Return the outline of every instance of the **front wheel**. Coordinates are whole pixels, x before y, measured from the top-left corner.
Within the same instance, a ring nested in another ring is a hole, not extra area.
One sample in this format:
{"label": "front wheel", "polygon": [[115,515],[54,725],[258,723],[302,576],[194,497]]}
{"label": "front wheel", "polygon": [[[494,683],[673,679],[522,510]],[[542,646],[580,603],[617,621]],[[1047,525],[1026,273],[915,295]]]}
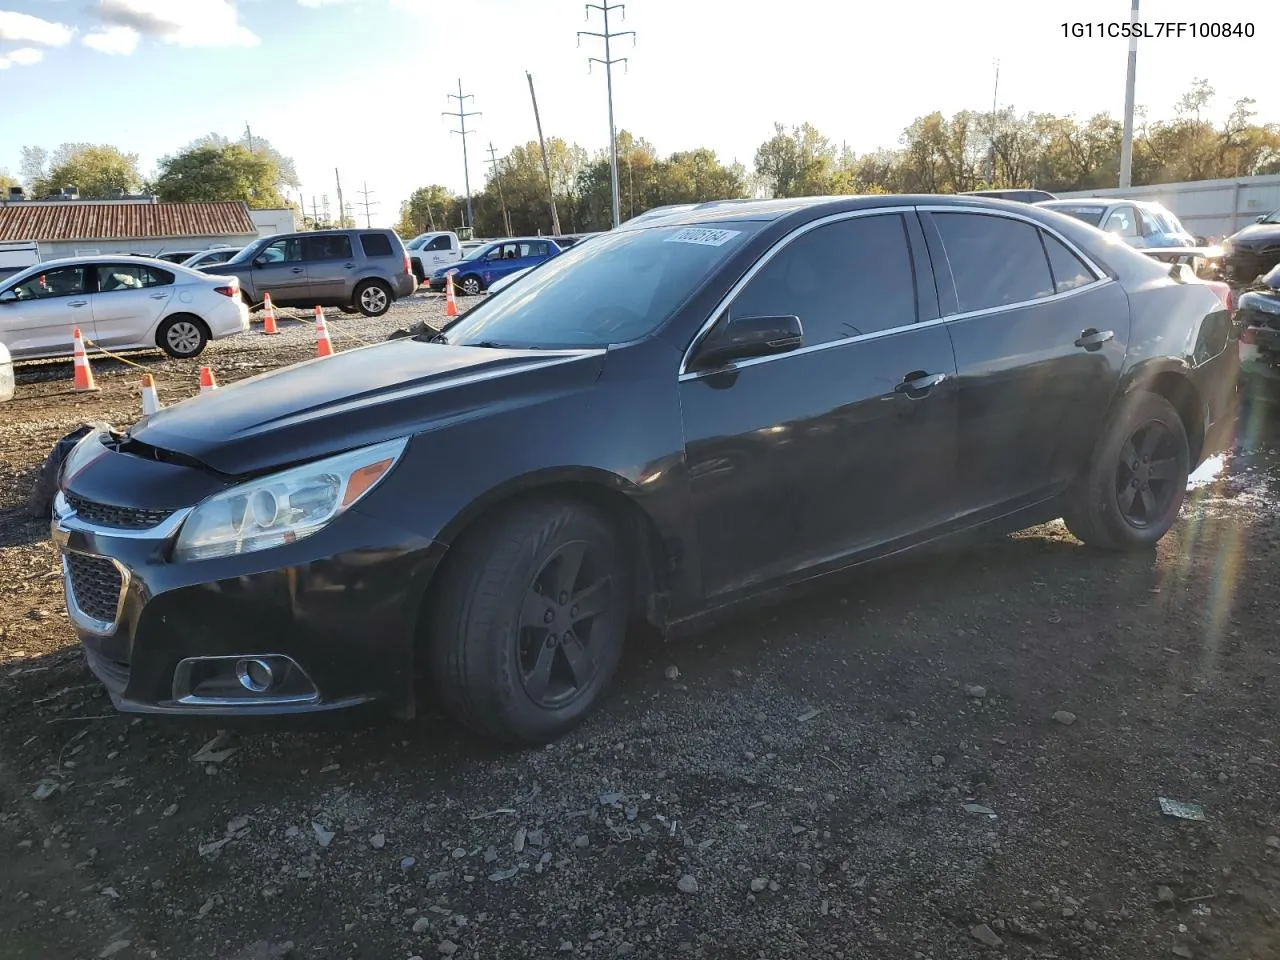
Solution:
{"label": "front wheel", "polygon": [[469,275],[462,278],[458,284],[460,290],[464,295],[475,296],[479,294],[483,289],[483,284],[479,277],[473,275]]}
{"label": "front wheel", "polygon": [[208,329],[200,318],[187,314],[179,314],[168,318],[161,323],[157,331],[157,343],[172,359],[191,359],[202,353],[209,339]]}
{"label": "front wheel", "polygon": [[550,742],[583,720],[609,683],[620,659],[629,615],[631,572],[619,538],[608,518],[586,504],[570,501],[537,501],[520,504],[484,521],[454,546],[433,596],[428,599],[427,652],[436,693],[447,713],[467,727],[498,740],[532,744]]}
{"label": "front wheel", "polygon": [[1137,550],[1151,547],[1163,537],[1173,525],[1184,500],[1190,468],[1190,447],[1184,423],[1171,403],[1162,396],[1140,390],[1123,398],[1092,458],[1087,472],[1068,494],[1064,520],[1071,533],[1088,545],[1115,550]]}

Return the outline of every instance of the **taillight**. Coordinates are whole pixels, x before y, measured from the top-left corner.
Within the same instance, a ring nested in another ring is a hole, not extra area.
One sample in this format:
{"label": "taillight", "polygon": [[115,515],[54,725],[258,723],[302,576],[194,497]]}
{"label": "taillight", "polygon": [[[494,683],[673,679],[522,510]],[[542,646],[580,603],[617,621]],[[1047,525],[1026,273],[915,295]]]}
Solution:
{"label": "taillight", "polygon": [[411,273],[411,267],[410,258],[407,252],[404,257],[404,271],[407,273]]}
{"label": "taillight", "polygon": [[238,292],[237,288],[233,286],[220,286],[215,288],[214,287],[215,292],[225,296],[233,298],[237,296]]}

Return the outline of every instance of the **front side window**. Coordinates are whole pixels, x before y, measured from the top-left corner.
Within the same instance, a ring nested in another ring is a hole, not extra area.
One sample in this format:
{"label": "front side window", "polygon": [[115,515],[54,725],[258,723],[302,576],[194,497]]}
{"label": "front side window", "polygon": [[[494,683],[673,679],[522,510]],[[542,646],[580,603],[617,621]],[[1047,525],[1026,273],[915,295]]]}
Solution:
{"label": "front side window", "polygon": [[1061,293],[1094,282],[1097,278],[1078,256],[1054,236],[1045,232],[1040,232],[1051,267],[1056,292]]}
{"label": "front side window", "polygon": [[352,258],[352,248],[350,236],[343,234],[337,235],[325,235],[303,238],[303,257],[308,261],[320,261],[346,259]]}
{"label": "front side window", "polygon": [[429,252],[447,251],[451,249],[451,239],[447,236],[440,236],[431,240],[426,246],[426,250]]}
{"label": "front side window", "polygon": [[916,288],[905,226],[899,214],[851,218],[817,227],[791,241],[760,269],[729,306],[729,318],[780,316],[795,316],[800,319],[805,347],[913,324],[917,320]]}
{"label": "front side window", "polygon": [[1045,252],[1038,239],[1037,228],[1026,222],[992,215],[938,213],[933,217],[942,239],[955,287],[960,314],[1038,299],[1054,294],[1055,289]]}
{"label": "front side window", "polygon": [[1105,231],[1124,237],[1138,237],[1140,233],[1136,212],[1133,207],[1123,206],[1113,211],[1107,218],[1102,227]]}
{"label": "front side window", "polygon": [[275,241],[266,246],[261,252],[258,258],[269,264],[301,262],[303,258],[301,238],[291,237]]}
{"label": "front side window", "polygon": [[19,300],[31,300],[84,294],[87,289],[87,272],[84,266],[75,266],[50,270],[45,273],[36,275],[11,288]]}
{"label": "front side window", "polygon": [[108,264],[96,267],[98,291],[105,293],[125,290],[138,289],[171,284],[175,277],[169,272],[141,265]]}

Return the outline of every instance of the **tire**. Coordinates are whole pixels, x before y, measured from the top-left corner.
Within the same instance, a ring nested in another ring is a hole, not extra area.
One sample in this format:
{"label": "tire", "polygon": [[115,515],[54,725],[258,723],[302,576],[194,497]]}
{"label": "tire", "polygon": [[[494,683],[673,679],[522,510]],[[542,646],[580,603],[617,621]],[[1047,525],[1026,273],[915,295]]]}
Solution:
{"label": "tire", "polygon": [[[587,715],[612,678],[620,658],[629,617],[632,574],[619,536],[608,519],[587,505],[571,501],[530,501],[502,511],[465,535],[453,548],[429,603],[426,623],[427,660],[438,699],[450,717],[479,734],[506,742],[530,744],[548,743],[574,727]],[[597,613],[585,616],[581,604],[587,596],[600,605]],[[575,592],[580,606],[572,606]]]}
{"label": "tire", "polygon": [[157,330],[157,345],[170,357],[176,359],[193,359],[201,354],[209,341],[210,335],[208,328],[202,319],[192,314],[175,314],[162,321]]}
{"label": "tire", "polygon": [[466,275],[456,282],[456,286],[459,293],[468,296],[476,296],[484,290],[484,284],[480,277],[475,275]]}
{"label": "tire", "polygon": [[1092,457],[1087,471],[1069,492],[1063,518],[1070,532],[1087,545],[1110,550],[1139,550],[1152,548],[1171,528],[1184,501],[1190,468],[1190,448],[1185,427],[1173,405],[1161,395],[1139,390],[1122,399]]}
{"label": "tire", "polygon": [[385,314],[390,308],[393,298],[391,289],[383,282],[376,280],[367,280],[358,284],[354,290],[352,308],[366,317],[379,317]]}

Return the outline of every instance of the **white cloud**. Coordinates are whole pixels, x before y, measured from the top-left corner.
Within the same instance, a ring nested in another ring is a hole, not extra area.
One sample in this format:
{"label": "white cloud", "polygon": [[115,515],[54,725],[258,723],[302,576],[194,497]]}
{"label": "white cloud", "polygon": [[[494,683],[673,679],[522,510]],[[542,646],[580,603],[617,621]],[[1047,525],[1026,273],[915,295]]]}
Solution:
{"label": "white cloud", "polygon": [[360,2],[360,0],[298,0],[299,4],[304,7],[316,7],[333,6],[351,3]]}
{"label": "white cloud", "polygon": [[131,27],[119,26],[86,35],[82,40],[85,45],[100,52],[111,55],[128,55],[134,52],[140,40],[140,34]]}
{"label": "white cloud", "polygon": [[28,47],[26,48],[21,48],[11,51],[6,55],[8,60],[14,64],[25,66],[33,65],[39,62],[43,59],[44,55],[43,51],[35,48]]}
{"label": "white cloud", "polygon": [[0,41],[9,41],[35,43],[45,46],[63,46],[72,40],[73,30],[64,24],[44,20],[35,16],[9,11],[0,11]]}
{"label": "white cloud", "polygon": [[430,10],[438,13],[442,7],[434,0],[390,0],[391,8],[415,14],[424,15]]}
{"label": "white cloud", "polygon": [[229,0],[100,0],[98,18],[112,28],[127,28],[141,35],[157,38],[167,43],[185,47],[256,46],[261,40],[239,21],[236,9]]}

